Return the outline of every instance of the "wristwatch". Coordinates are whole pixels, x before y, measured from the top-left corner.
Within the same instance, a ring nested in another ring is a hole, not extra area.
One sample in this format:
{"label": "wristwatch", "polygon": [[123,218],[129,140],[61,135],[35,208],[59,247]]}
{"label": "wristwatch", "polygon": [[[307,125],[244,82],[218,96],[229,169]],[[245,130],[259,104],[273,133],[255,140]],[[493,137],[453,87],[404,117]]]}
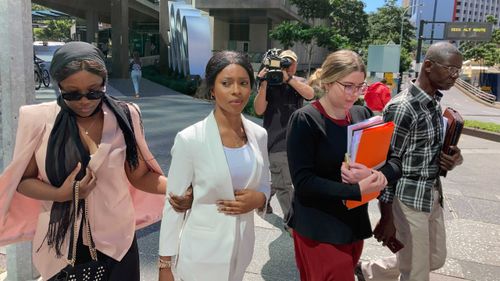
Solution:
{"label": "wristwatch", "polygon": [[293,78],[293,76],[289,76],[289,77],[286,81],[287,85]]}

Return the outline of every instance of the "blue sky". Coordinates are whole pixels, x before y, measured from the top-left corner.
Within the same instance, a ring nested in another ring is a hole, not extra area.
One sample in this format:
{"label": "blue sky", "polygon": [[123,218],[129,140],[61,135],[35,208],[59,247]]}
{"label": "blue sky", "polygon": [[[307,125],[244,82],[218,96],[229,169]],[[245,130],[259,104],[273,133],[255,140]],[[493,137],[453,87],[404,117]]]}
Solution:
{"label": "blue sky", "polygon": [[[365,4],[365,12],[369,13],[371,12],[375,12],[377,9],[385,4],[385,0],[362,0]],[[398,0],[397,2],[399,6],[401,2],[401,0]]]}

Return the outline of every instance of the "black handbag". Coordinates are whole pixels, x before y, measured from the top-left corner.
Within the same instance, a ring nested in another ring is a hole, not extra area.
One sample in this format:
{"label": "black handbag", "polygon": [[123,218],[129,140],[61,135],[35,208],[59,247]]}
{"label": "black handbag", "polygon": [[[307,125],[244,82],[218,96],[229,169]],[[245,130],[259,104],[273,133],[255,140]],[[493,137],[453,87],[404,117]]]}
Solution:
{"label": "black handbag", "polygon": [[76,261],[76,255],[78,231],[78,223],[79,187],[79,182],[75,181],[73,185],[74,219],[74,223],[72,227],[72,233],[69,246],[71,250],[68,254],[68,259],[67,261],[69,265],[63,269],[51,280],[56,281],[104,281],[108,280],[108,271],[104,263],[97,260],[97,253],[90,229],[88,218],[88,207],[87,200],[85,200],[84,213],[84,225],[86,226],[86,230],[90,243],[89,249],[92,261],[75,265]]}

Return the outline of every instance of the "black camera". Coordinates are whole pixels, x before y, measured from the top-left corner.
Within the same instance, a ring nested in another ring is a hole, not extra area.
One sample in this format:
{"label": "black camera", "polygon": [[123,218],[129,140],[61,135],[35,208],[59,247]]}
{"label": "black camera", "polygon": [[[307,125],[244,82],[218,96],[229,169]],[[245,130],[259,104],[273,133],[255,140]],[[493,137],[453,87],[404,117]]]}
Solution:
{"label": "black camera", "polygon": [[279,55],[282,50],[274,48],[276,49],[271,49],[266,52],[263,57],[262,62],[262,66],[261,68],[265,67],[269,70],[264,78],[268,83],[269,86],[274,86],[283,84],[283,75],[282,70],[286,69],[292,65],[293,61],[289,58],[280,58]]}

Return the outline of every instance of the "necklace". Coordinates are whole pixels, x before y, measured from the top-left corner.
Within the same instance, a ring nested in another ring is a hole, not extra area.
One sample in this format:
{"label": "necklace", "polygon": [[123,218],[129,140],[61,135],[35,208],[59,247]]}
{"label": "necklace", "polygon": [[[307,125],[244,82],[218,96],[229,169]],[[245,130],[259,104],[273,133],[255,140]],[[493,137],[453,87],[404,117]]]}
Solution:
{"label": "necklace", "polygon": [[95,118],[94,120],[86,129],[82,126],[77,123],[79,128],[83,130],[86,136],[87,135],[89,134],[89,131],[93,126],[96,122],[98,118]]}

